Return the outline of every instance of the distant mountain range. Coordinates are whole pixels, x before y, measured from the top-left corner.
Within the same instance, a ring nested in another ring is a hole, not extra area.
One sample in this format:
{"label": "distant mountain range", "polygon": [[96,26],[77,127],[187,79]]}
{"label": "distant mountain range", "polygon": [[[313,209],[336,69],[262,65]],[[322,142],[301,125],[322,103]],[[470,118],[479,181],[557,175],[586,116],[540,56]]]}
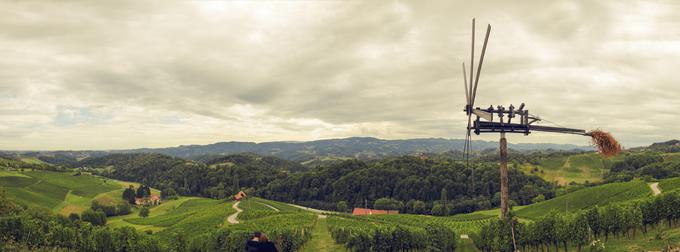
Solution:
{"label": "distant mountain range", "polygon": [[[165,148],[149,148],[115,151],[125,153],[136,153],[141,152],[156,153],[185,158],[193,158],[208,155],[226,155],[247,152],[265,156],[273,156],[293,161],[301,162],[318,158],[331,157],[350,157],[362,159],[382,158],[390,156],[407,155],[422,153],[441,153],[451,151],[462,151],[464,144],[464,140],[458,139],[429,138],[397,140],[386,140],[369,137],[353,137],[349,138],[320,140],[303,142],[284,142],[286,141],[256,143],[252,142],[222,142],[205,145],[187,145]],[[571,150],[593,150],[588,146],[581,146],[566,144],[532,143],[526,144],[509,144],[508,148],[520,151],[533,151],[554,150],[558,151]],[[477,140],[472,142],[472,150],[498,149],[498,142]]]}
{"label": "distant mountain range", "polygon": [[666,152],[680,152],[680,140],[668,140],[670,141],[660,142],[654,143],[648,146],[645,146],[632,148],[629,150],[648,150]]}
{"label": "distant mountain range", "polygon": [[[352,138],[333,139],[299,142],[281,141],[257,143],[253,142],[221,142],[204,145],[184,145],[176,147],[160,148],[145,148],[124,150],[58,151],[0,151],[0,155],[5,155],[11,157],[18,155],[26,157],[36,157],[43,161],[55,164],[73,164],[79,160],[90,157],[98,157],[118,153],[155,153],[201,161],[209,160],[222,155],[229,155],[243,153],[252,153],[263,156],[271,156],[297,162],[314,161],[325,161],[350,158],[365,159],[374,159],[394,156],[424,154],[439,154],[447,152],[459,152],[463,150],[464,140],[459,139],[428,138],[396,140],[387,140],[369,137],[350,137]],[[568,144],[535,143],[515,144],[510,143],[508,147],[512,150],[521,152],[536,151],[589,151],[594,149],[589,146],[580,146]],[[497,150],[499,142],[476,140],[471,145],[473,151]]]}

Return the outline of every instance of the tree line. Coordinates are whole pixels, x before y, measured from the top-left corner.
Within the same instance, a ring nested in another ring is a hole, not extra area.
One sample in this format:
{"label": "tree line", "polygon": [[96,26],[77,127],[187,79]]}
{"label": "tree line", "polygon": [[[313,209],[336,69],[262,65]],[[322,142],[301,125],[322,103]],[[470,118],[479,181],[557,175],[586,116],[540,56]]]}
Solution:
{"label": "tree line", "polygon": [[[331,163],[305,171],[298,171],[298,165],[291,162],[271,157],[262,157],[251,154],[230,155],[210,160],[205,163],[175,158],[158,154],[115,154],[81,161],[80,166],[95,167],[113,166],[113,169],[95,169],[97,174],[122,180],[134,181],[156,188],[164,192],[175,192],[180,195],[198,196],[218,199],[229,198],[241,189],[252,195],[324,209],[337,210],[338,202],[343,201],[346,209],[371,205],[379,198],[387,197],[404,203],[402,212],[429,214],[435,208],[437,214],[446,215],[496,207],[500,204],[498,165],[491,163],[474,164],[469,168],[453,159],[444,157],[432,158],[423,158],[407,156],[370,161],[350,160]],[[518,205],[530,204],[535,197],[549,199],[555,196],[555,185],[533,175],[527,175],[516,169],[510,169],[510,198]],[[445,205],[440,202],[442,191],[447,191],[450,196]]]}
{"label": "tree line", "polygon": [[[647,233],[649,227],[655,227],[664,223],[669,227],[676,226],[680,217],[680,194],[676,192],[669,192],[656,197],[624,204],[611,204],[600,207],[596,206],[572,213],[559,213],[553,212],[527,224],[519,223],[513,216],[493,222],[483,227],[479,233],[472,236],[476,246],[483,251],[514,251],[514,246],[521,250],[544,251],[554,247],[557,252],[562,247],[566,252],[570,246],[579,251],[585,246],[598,245],[597,240],[602,238],[606,241],[613,236],[634,239],[638,232]],[[514,226],[514,244],[513,239],[512,226]]]}
{"label": "tree line", "polygon": [[20,170],[29,169],[40,170],[61,171],[65,171],[66,169],[60,166],[53,165],[46,163],[31,163],[25,162],[18,158],[13,156],[7,155],[0,155],[0,167],[6,167],[12,169]]}
{"label": "tree line", "polygon": [[[452,159],[424,159],[417,157],[404,156],[369,162],[356,160],[343,161],[317,168],[309,172],[289,174],[284,174],[256,192],[264,198],[295,203],[312,207],[325,209],[340,210],[338,202],[344,202],[341,206],[349,208],[375,205],[375,201],[381,198],[388,198],[396,201],[402,212],[425,214],[432,213],[432,209],[439,203],[438,209],[444,209],[444,215],[467,212],[496,207],[500,204],[499,172],[496,163],[477,163],[468,168],[463,164]],[[530,204],[534,198],[541,195],[547,200],[555,196],[555,185],[533,175],[527,175],[516,169],[510,169],[509,174],[510,180],[510,198],[518,205]],[[442,197],[445,191],[449,196]]]}
{"label": "tree line", "polygon": [[614,182],[629,181],[637,177],[652,179],[659,179],[680,176],[680,163],[665,161],[663,156],[659,153],[655,152],[642,152],[644,153],[627,154],[623,160],[612,164],[608,173],[604,177],[607,182]]}
{"label": "tree line", "polygon": [[80,162],[77,166],[86,167],[101,167],[112,166],[114,169],[95,169],[95,174],[122,180],[139,182],[144,185],[159,189],[162,193],[161,198],[167,198],[176,195],[184,195],[197,196],[218,199],[229,198],[240,190],[253,191],[262,187],[300,165],[291,162],[271,157],[265,158],[249,154],[242,154],[226,156],[203,163],[194,161],[171,157],[159,154],[113,154],[108,156],[86,159]]}

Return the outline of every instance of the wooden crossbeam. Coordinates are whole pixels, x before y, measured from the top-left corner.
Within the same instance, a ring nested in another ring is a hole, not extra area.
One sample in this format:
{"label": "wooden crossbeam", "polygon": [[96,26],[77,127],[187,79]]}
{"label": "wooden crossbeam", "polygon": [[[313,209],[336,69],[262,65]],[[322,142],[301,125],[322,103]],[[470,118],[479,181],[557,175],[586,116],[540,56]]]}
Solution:
{"label": "wooden crossbeam", "polygon": [[585,135],[587,131],[580,129],[566,128],[560,127],[542,126],[522,124],[512,123],[489,122],[485,121],[475,121],[474,125],[472,126],[472,130],[478,135],[482,133],[499,133],[503,132],[508,133],[519,133],[528,134],[532,131],[536,131],[549,132],[571,134],[581,135]]}

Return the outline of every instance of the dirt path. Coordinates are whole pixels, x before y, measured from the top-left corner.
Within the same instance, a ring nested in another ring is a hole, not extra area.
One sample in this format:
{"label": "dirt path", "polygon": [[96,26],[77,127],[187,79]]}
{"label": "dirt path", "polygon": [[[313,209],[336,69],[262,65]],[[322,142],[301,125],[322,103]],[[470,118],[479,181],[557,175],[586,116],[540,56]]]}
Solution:
{"label": "dirt path", "polygon": [[228,216],[227,221],[231,224],[239,224],[239,222],[237,219],[238,214],[242,212],[243,210],[237,207],[239,206],[240,201],[238,201],[232,205],[232,208],[236,210],[236,213],[232,214],[233,215]]}
{"label": "dirt path", "polygon": [[275,207],[265,203],[257,202],[258,203],[268,207],[272,209],[276,212],[280,212],[280,210]]}
{"label": "dirt path", "polygon": [[28,188],[28,187],[40,184],[43,180],[38,180],[38,181],[34,183],[23,187],[24,188]]}
{"label": "dirt path", "polygon": [[659,184],[658,182],[654,182],[654,183],[649,184],[650,187],[653,192],[653,195],[656,196],[662,193],[661,192],[661,191],[658,185]]}
{"label": "dirt path", "polygon": [[306,207],[292,204],[288,203],[285,204],[298,208],[308,211],[316,213],[321,215],[329,213],[338,213],[336,212],[323,210]]}

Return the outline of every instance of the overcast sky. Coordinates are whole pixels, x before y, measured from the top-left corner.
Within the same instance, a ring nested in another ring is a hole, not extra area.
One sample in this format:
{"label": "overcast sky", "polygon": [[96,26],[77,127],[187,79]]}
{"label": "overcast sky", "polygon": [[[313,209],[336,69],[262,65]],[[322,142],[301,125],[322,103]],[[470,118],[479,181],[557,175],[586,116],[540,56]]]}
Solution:
{"label": "overcast sky", "polygon": [[[304,140],[360,136],[394,139],[431,137],[464,138],[466,120],[462,110],[465,104],[461,63],[469,61],[471,18],[477,17],[478,51],[487,22],[493,26],[478,90],[477,106],[526,103],[529,111],[561,126],[611,131],[627,148],[680,137],[680,125],[680,5],[675,1],[542,1],[528,2],[502,1],[480,4],[463,1],[134,1],[4,1],[0,3],[0,149],[10,150],[43,149],[110,149],[201,144],[232,140],[245,141]],[[509,142],[542,142],[588,144],[588,138],[535,132],[529,136],[512,135]],[[474,139],[496,140],[498,135],[473,136]]]}

